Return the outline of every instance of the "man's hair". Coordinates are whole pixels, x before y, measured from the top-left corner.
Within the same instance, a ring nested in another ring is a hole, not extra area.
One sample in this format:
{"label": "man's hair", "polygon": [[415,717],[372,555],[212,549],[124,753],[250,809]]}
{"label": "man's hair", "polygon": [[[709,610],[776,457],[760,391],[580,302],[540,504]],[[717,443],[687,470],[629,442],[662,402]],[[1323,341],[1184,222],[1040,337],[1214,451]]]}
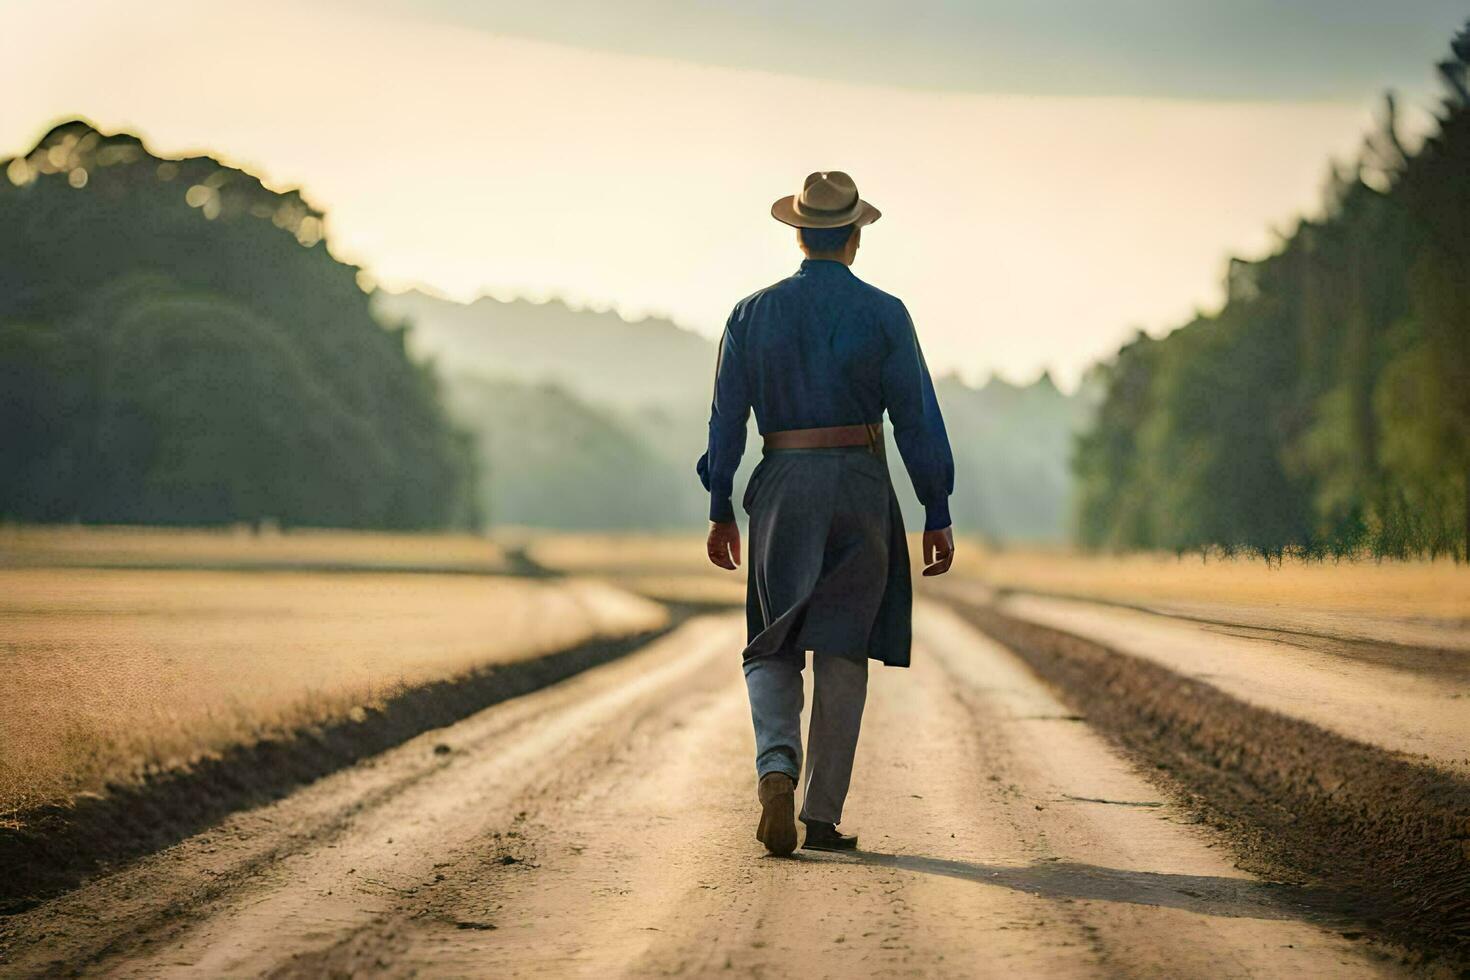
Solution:
{"label": "man's hair", "polygon": [[853,224],[832,228],[799,228],[800,240],[809,251],[824,253],[838,252],[845,247],[855,229]]}

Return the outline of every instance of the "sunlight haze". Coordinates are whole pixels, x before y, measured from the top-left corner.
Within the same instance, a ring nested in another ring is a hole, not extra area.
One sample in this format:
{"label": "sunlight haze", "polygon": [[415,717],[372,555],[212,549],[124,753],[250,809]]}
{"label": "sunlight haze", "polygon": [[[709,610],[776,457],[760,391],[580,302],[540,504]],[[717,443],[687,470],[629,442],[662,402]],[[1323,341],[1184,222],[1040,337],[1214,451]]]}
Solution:
{"label": "sunlight haze", "polygon": [[792,271],[799,259],[792,232],[769,218],[767,208],[812,169],[847,169],[885,218],[866,232],[856,272],[904,299],[914,315],[932,368],[978,381],[993,371],[1022,382],[1049,368],[1065,387],[1140,328],[1158,333],[1217,303],[1227,256],[1261,254],[1318,200],[1330,157],[1350,158],[1377,110],[1376,87],[1351,98],[1282,97],[1044,94],[1010,91],[922,90],[892,84],[890,70],[874,68],[875,83],[744,66],[735,58],[592,49],[576,38],[508,36],[439,4],[407,17],[400,4],[258,3],[249,13],[168,1],[151,4],[23,3],[7,11],[1,53],[0,155],[22,152],[55,121],[82,115],[105,131],[133,130],[161,155],[208,152],[259,174],[275,187],[298,186],[327,216],[331,247],[392,290],[422,284],[453,298],[558,296],[632,317],[657,312],[714,337],[735,300]]}

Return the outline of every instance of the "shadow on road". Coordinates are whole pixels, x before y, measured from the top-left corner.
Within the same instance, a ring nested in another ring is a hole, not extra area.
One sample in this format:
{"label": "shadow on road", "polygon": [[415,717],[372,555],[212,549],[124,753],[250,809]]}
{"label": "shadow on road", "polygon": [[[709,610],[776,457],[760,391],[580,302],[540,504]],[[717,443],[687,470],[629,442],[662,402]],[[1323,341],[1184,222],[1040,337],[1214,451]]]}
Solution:
{"label": "shadow on road", "polygon": [[1123,870],[1073,862],[1040,862],[1025,866],[991,865],[920,856],[857,851],[847,858],[852,862],[978,882],[1024,892],[1043,898],[1106,901],[1172,908],[1219,917],[1310,920],[1320,922],[1325,918],[1337,918],[1342,911],[1335,896],[1302,887],[1245,879]]}

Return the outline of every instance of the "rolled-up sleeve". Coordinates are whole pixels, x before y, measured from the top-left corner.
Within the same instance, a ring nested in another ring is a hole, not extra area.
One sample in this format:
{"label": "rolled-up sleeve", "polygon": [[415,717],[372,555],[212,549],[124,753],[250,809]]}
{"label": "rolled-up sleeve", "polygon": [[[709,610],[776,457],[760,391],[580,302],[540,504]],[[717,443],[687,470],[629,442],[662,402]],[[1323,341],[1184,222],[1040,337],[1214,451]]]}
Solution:
{"label": "rolled-up sleeve", "polygon": [[710,521],[729,522],[735,519],[732,501],[733,481],[745,448],[747,422],[751,408],[747,385],[743,351],[737,335],[735,315],[731,316],[722,336],[717,357],[706,453],[698,461],[696,469],[703,485],[710,493]]}
{"label": "rolled-up sleeve", "polygon": [[939,530],[951,525],[948,501],[954,482],[954,466],[951,448],[933,384],[910,315],[901,302],[896,301],[888,323],[889,346],[882,372],[884,402],[893,426],[895,439],[918,498],[926,512],[925,530]]}

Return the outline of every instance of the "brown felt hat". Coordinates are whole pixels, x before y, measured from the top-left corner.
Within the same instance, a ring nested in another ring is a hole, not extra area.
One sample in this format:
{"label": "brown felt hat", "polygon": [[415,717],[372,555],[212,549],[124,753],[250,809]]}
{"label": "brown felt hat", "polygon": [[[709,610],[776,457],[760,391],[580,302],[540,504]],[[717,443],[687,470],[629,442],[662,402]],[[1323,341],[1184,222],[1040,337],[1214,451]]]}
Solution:
{"label": "brown felt hat", "polygon": [[847,173],[839,171],[813,172],[807,175],[801,193],[780,198],[771,206],[771,214],[776,220],[798,228],[834,228],[848,225],[863,226],[875,221],[882,215],[878,209],[860,198],[856,184]]}

